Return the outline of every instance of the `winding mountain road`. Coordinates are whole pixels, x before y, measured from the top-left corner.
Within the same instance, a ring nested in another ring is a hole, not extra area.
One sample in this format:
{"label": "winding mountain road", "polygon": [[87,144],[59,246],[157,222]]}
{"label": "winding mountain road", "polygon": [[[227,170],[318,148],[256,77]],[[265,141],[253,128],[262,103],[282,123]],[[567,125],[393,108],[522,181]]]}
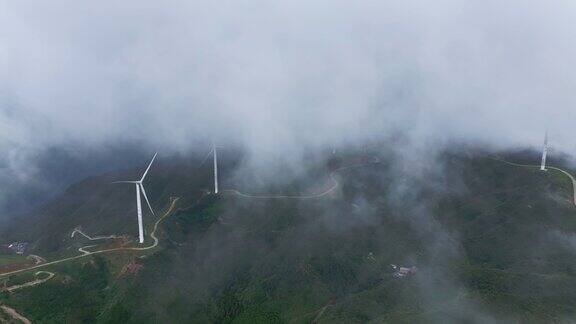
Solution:
{"label": "winding mountain road", "polygon": [[71,233],[71,238],[74,238],[75,234],[77,233],[83,236],[89,240],[92,241],[96,240],[115,239],[122,238],[119,236],[114,235],[104,236],[98,236],[92,237],[84,233],[81,229],[77,228]]}
{"label": "winding mountain road", "polygon": [[259,199],[312,199],[321,198],[329,194],[339,187],[339,183],[335,176],[335,174],[343,170],[359,167],[380,163],[378,162],[369,162],[371,163],[366,163],[351,165],[339,168],[331,172],[329,176],[330,180],[333,184],[328,189],[322,192],[316,194],[306,195],[256,195],[244,193],[239,191],[235,189],[230,189],[222,190],[222,192],[227,192],[244,198]]}
{"label": "winding mountain road", "polygon": [[[550,166],[547,166],[547,169],[552,169],[560,172],[567,176],[571,181],[572,182],[573,196],[573,203],[576,207],[576,178],[571,174],[569,172],[559,168]],[[529,168],[539,168],[542,166],[538,165],[528,165],[515,163],[496,158],[493,158],[494,160],[508,164],[513,166]]]}
{"label": "winding mountain road", "polygon": [[29,254],[31,255],[28,255],[27,259],[33,260],[36,263],[34,264],[39,264],[47,261],[43,258],[37,255]]}
{"label": "winding mountain road", "polygon": [[12,292],[24,288],[36,286],[46,282],[53,278],[55,275],[54,273],[46,271],[39,271],[35,273],[35,277],[37,277],[41,275],[48,275],[44,278],[40,279],[36,279],[32,281],[23,284],[11,286],[4,289],[5,291]]}
{"label": "winding mountain road", "polygon": [[[162,217],[159,218],[154,225],[153,230],[150,235],[153,240],[153,244],[145,247],[124,247],[107,249],[91,252],[85,253],[81,255],[66,258],[37,265],[28,268],[22,269],[0,274],[0,278],[5,277],[16,274],[22,273],[47,267],[53,265],[59,264],[70,261],[84,258],[93,255],[101,254],[120,251],[143,251],[150,250],[158,246],[159,241],[156,235],[156,233],[158,226],[174,209],[176,203],[179,199],[179,197],[171,197],[171,203],[169,208]],[[86,250],[81,252],[87,252]]]}
{"label": "winding mountain road", "polygon": [[84,246],[79,248],[78,251],[84,254],[90,254],[90,252],[86,250],[84,249],[86,249],[97,246],[98,245],[87,245],[89,246]]}

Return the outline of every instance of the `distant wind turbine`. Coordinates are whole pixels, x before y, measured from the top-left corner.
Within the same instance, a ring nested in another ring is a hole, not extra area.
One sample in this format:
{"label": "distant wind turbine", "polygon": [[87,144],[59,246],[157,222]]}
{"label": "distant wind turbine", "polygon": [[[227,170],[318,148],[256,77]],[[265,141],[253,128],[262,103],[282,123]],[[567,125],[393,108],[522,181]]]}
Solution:
{"label": "distant wind turbine", "polygon": [[149,170],[157,155],[156,152],[153,157],[143,175],[140,180],[134,181],[117,181],[112,183],[131,183],[136,185],[136,194],[137,210],[139,233],[139,242],[140,244],[144,243],[144,233],[143,224],[141,203],[141,199],[140,192],[142,192],[148,206],[153,215],[155,215],[147,197],[145,189],[144,190],[143,182]]}
{"label": "distant wind turbine", "polygon": [[543,150],[542,157],[541,166],[540,170],[542,171],[546,171],[546,162],[548,150],[548,132],[546,132],[545,135]]}
{"label": "distant wind turbine", "polygon": [[217,148],[215,144],[213,142],[213,156],[214,174],[214,190],[215,194],[218,194],[218,172],[217,153]]}

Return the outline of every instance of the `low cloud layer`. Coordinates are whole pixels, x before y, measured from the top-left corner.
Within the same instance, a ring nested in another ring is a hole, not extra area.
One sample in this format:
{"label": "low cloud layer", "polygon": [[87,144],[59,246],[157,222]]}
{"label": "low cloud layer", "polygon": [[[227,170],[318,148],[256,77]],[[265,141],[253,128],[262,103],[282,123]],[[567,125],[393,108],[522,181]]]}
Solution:
{"label": "low cloud layer", "polygon": [[305,148],[384,139],[403,132],[415,147],[439,147],[456,142],[476,142],[500,148],[541,145],[544,130],[548,127],[554,147],[567,153],[574,149],[572,136],[576,82],[569,71],[576,63],[576,37],[573,31],[576,6],[572,1],[539,2],[534,0],[478,1],[450,0],[434,1],[274,1],[245,0],[225,1],[174,1],[136,1],[85,3],[66,1],[51,3],[0,1],[0,147],[4,176],[29,181],[34,176],[34,157],[48,147],[106,147],[112,143],[131,142],[151,150],[186,151],[215,137],[223,145],[242,145],[259,156],[298,156]]}

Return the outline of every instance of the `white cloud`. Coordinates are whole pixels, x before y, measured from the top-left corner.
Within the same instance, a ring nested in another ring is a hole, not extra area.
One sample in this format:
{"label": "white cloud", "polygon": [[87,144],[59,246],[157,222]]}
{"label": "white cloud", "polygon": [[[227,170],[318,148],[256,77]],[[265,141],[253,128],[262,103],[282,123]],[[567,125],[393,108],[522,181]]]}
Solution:
{"label": "white cloud", "polygon": [[12,125],[4,130],[0,145],[8,150],[32,150],[49,145],[84,144],[95,145],[120,139],[141,141],[155,147],[182,149],[217,130],[224,140],[236,140],[263,154],[285,150],[296,153],[300,147],[389,135],[396,129],[407,130],[414,142],[478,141],[503,146],[540,145],[543,129],[550,128],[553,144],[567,152],[575,148],[571,141],[575,111],[574,80],[569,69],[576,64],[576,34],[571,27],[576,15],[574,2],[559,1],[543,4],[536,1],[361,1],[184,1],[135,1],[84,3],[66,0],[48,4],[30,1],[0,2],[0,123]]}

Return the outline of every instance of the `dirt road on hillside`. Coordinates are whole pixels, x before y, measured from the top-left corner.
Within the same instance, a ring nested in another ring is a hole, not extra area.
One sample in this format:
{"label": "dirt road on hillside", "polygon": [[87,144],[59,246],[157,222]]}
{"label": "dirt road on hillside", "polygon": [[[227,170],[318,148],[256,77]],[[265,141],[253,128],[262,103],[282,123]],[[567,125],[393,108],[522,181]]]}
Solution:
{"label": "dirt road on hillside", "polygon": [[[572,201],[575,206],[576,206],[576,178],[571,174],[569,172],[559,168],[550,166],[547,166],[548,169],[552,169],[560,172],[567,176],[571,181],[572,183],[573,197]],[[503,160],[495,158],[493,159],[513,166],[531,168],[539,168],[542,166],[538,165],[527,165],[510,162]]]}
{"label": "dirt road on hillside", "polygon": [[25,324],[31,324],[32,322],[25,317],[18,313],[17,311],[10,307],[5,305],[1,305],[0,308],[1,309],[7,314],[15,320]]}
{"label": "dirt road on hillside", "polygon": [[157,220],[154,226],[153,230],[150,235],[154,242],[150,246],[144,247],[126,247],[107,249],[98,251],[90,252],[80,255],[49,262],[23,269],[0,274],[0,278],[12,275],[26,272],[66,262],[83,258],[93,255],[101,254],[120,251],[144,251],[152,249],[158,246],[159,241],[156,236],[156,232],[160,223],[173,211],[176,203],[179,199],[179,197],[171,197],[171,203],[169,208],[162,217]]}
{"label": "dirt road on hillside", "polygon": [[306,195],[256,195],[244,193],[238,190],[234,189],[230,189],[222,190],[222,192],[227,192],[244,198],[259,199],[310,199],[321,198],[329,194],[339,187],[340,185],[338,181],[335,177],[337,173],[343,170],[365,166],[380,163],[378,162],[373,162],[369,163],[366,163],[347,166],[339,168],[331,172],[329,176],[331,183],[330,187],[326,190],[322,192],[316,194]]}

